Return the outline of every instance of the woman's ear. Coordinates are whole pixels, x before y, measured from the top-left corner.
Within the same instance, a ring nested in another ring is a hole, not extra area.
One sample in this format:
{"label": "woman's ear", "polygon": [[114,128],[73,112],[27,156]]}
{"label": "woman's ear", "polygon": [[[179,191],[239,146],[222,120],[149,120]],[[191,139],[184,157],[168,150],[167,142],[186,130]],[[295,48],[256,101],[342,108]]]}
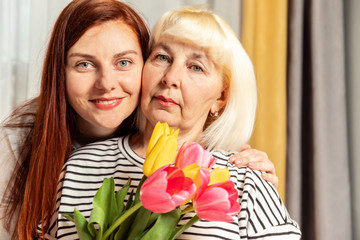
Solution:
{"label": "woman's ear", "polygon": [[215,114],[221,110],[226,104],[228,99],[229,88],[227,85],[222,91],[220,97],[216,99],[216,100],[211,107],[210,112],[213,114]]}

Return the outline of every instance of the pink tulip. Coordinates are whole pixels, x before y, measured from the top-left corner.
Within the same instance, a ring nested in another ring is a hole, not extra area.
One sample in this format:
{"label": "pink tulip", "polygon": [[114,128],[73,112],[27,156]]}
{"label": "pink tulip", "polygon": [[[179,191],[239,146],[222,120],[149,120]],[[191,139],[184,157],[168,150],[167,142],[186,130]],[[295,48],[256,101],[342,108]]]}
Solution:
{"label": "pink tulip", "polygon": [[216,158],[212,157],[212,155],[209,151],[205,150],[202,146],[196,143],[192,142],[188,144],[184,143],[179,150],[177,156],[176,155],[175,166],[176,166],[182,169],[194,163],[200,166],[201,167],[205,167],[211,169],[215,163],[216,162]]}
{"label": "pink tulip", "polygon": [[194,194],[196,190],[196,187],[191,178],[185,177],[184,172],[179,168],[171,165],[167,165],[160,168],[151,175],[144,183],[141,188],[140,195],[140,199],[144,207],[154,212],[163,213],[170,212],[178,206],[182,204]]}
{"label": "pink tulip", "polygon": [[238,193],[233,182],[229,180],[227,181],[218,183],[208,186],[204,190],[201,186],[202,189],[198,191],[193,200],[193,204],[195,211],[200,218],[210,221],[216,221],[233,222],[233,216],[238,214],[240,210],[240,205],[237,201],[238,197]]}

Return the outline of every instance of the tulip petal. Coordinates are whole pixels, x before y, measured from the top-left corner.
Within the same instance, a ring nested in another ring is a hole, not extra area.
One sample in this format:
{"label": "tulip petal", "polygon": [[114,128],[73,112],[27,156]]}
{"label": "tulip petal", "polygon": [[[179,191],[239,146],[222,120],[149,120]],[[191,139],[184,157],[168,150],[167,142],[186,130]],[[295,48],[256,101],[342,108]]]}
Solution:
{"label": "tulip petal", "polygon": [[225,168],[216,168],[211,171],[211,175],[209,185],[212,185],[218,183],[224,182],[230,180],[229,170]]}
{"label": "tulip petal", "polygon": [[175,138],[170,138],[170,139],[166,136],[162,136],[159,140],[159,144],[158,144],[154,147],[154,151],[159,151],[155,153],[157,157],[156,161],[153,164],[153,172],[155,171],[159,168],[165,165],[173,163],[175,158],[177,147],[177,139]]}
{"label": "tulip petal", "polygon": [[196,190],[196,186],[193,184],[192,184],[184,190],[177,193],[178,194],[173,195],[172,199],[177,206],[182,205],[183,205],[189,201]]}
{"label": "tulip petal", "polygon": [[167,193],[163,191],[159,191],[152,189],[151,190],[143,192],[140,197],[142,204],[145,208],[158,213],[164,213],[169,212],[176,208],[177,205],[172,201],[171,196]]}
{"label": "tulip petal", "polygon": [[166,177],[168,174],[168,172],[163,170],[169,166],[165,166],[157,170],[156,172],[155,172],[149,177],[146,180],[143,184],[141,188],[141,190],[153,186],[159,188],[161,188],[165,190],[167,185]]}
{"label": "tulip petal", "polygon": [[205,212],[197,212],[198,217],[202,219],[204,219],[210,221],[217,221],[228,222],[232,222],[234,221],[233,216],[229,215],[228,214],[217,211],[208,210]]}
{"label": "tulip petal", "polygon": [[[200,168],[200,166],[194,163],[194,164],[189,165],[182,169],[185,175],[185,176],[190,178],[195,182],[196,182],[199,174]],[[200,184],[196,186],[198,186],[201,184],[199,183]]]}
{"label": "tulip petal", "polygon": [[202,211],[205,210],[210,209],[214,210],[229,209],[231,205],[228,199],[228,195],[227,191],[221,188],[212,188],[205,190],[196,200],[196,210]]}
{"label": "tulip petal", "polygon": [[148,146],[146,153],[146,156],[148,156],[150,152],[153,148],[158,140],[159,137],[164,133],[163,128],[164,127],[162,123],[158,122],[157,122],[153,130]]}
{"label": "tulip petal", "polygon": [[233,221],[233,216],[237,214],[240,210],[240,205],[237,201],[238,193],[233,182],[231,181],[224,182],[208,186],[205,190],[201,191],[199,190],[195,197],[193,201],[194,208],[198,216],[206,220],[213,221],[222,221],[229,222]]}
{"label": "tulip petal", "polygon": [[202,167],[204,167],[211,168],[215,163],[217,158],[213,158],[211,153],[203,148],[200,144],[193,142],[189,142],[191,143],[184,143],[181,147],[179,151],[175,161],[175,165],[181,168],[184,168],[190,165],[195,163]]}
{"label": "tulip petal", "polygon": [[176,207],[182,204],[193,195],[196,190],[196,187],[192,180],[192,179],[185,177],[184,171],[174,166],[168,165],[161,168],[156,171],[148,178],[147,178],[142,186],[140,193],[140,199],[144,207],[152,211],[161,213],[168,212],[172,210]]}

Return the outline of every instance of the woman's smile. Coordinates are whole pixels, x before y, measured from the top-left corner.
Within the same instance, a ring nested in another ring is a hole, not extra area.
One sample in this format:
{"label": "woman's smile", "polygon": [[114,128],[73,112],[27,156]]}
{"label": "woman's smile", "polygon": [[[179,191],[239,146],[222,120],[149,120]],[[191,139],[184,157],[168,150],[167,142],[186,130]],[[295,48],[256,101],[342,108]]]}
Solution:
{"label": "woman's smile", "polygon": [[114,108],[120,105],[123,99],[124,98],[101,98],[97,99],[94,99],[89,101],[93,103],[95,107],[101,110],[109,110]]}

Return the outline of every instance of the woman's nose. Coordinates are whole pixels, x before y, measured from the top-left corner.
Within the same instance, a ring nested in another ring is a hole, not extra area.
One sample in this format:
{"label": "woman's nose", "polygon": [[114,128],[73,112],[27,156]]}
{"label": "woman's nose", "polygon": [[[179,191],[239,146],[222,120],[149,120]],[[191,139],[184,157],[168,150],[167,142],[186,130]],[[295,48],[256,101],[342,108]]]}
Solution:
{"label": "woman's nose", "polygon": [[98,78],[96,82],[96,88],[103,90],[104,90],[107,92],[108,92],[116,88],[116,83],[117,85],[116,78],[112,70],[110,69],[104,69],[104,68],[99,71]]}
{"label": "woman's nose", "polygon": [[181,79],[182,79],[184,74],[183,70],[181,66],[177,64],[172,64],[172,65],[168,67],[165,73],[162,78],[162,83],[168,87],[172,87],[179,88],[181,83]]}

